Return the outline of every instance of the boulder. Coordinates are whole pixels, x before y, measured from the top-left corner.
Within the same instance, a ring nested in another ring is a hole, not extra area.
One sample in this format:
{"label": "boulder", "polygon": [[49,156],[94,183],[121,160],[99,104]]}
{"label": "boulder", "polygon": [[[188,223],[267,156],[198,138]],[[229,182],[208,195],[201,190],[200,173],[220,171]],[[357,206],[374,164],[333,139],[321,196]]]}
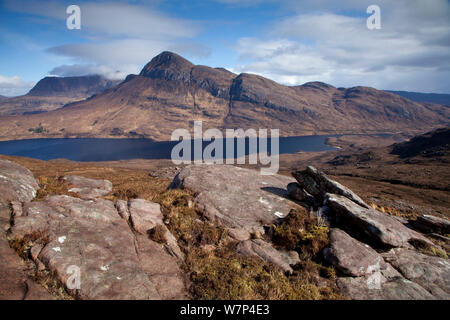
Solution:
{"label": "boulder", "polygon": [[284,255],[278,251],[270,244],[260,239],[249,240],[241,241],[236,247],[236,252],[243,255],[257,257],[267,262],[269,262],[279,267],[284,272],[292,273],[293,271],[289,264],[290,260],[288,256]]}
{"label": "boulder", "polygon": [[294,182],[287,184],[287,191],[290,197],[295,200],[302,202],[304,202],[310,205],[315,205],[316,203],[315,198],[310,194],[303,189],[301,187],[298,183]]}
{"label": "boulder", "polygon": [[333,180],[328,178],[324,173],[309,165],[305,170],[301,171],[293,171],[292,174],[297,181],[299,185],[302,189],[316,198],[319,202],[323,202],[325,198],[326,193],[330,193],[339,195],[343,196],[365,208],[369,208],[369,206],[356,194],[348,188]]}
{"label": "boulder", "polygon": [[230,235],[239,240],[249,239],[252,232],[264,233],[263,226],[274,222],[278,219],[286,216],[292,208],[298,207],[295,203],[288,199],[286,185],[293,182],[292,178],[279,175],[261,175],[259,171],[226,165],[191,165],[181,170],[174,179],[171,188],[185,188],[190,190],[196,195],[195,200],[196,208],[202,212],[208,220],[221,224],[230,229]]}
{"label": "boulder", "polygon": [[363,207],[350,200],[346,197],[334,194],[326,194],[325,205],[332,210],[337,224],[345,227],[349,234],[362,232],[371,239],[375,241],[380,245],[390,247],[411,247],[411,243],[420,243],[427,246],[434,246],[432,242],[417,232],[410,229],[397,220],[383,213],[373,209]]}
{"label": "boulder", "polygon": [[122,200],[118,200],[115,205],[120,216],[124,219],[130,222],[136,232],[140,234],[147,235],[149,234],[151,230],[157,226],[161,226],[163,228],[165,241],[164,246],[169,253],[179,259],[179,261],[184,261],[184,255],[179,247],[176,239],[163,223],[163,216],[159,204],[141,199],[134,199],[127,202]]}
{"label": "boulder", "polygon": [[128,208],[130,216],[130,220],[134,229],[141,234],[146,234],[151,229],[162,223],[163,216],[159,204],[148,201],[141,199],[134,199],[129,201]]}
{"label": "boulder", "polygon": [[386,264],[381,256],[372,248],[356,240],[343,231],[342,230],[333,228],[330,232],[330,246],[324,249],[323,254],[326,261],[344,274],[357,277],[372,274],[375,269],[386,269]]}
{"label": "boulder", "polygon": [[130,215],[128,207],[128,202],[123,200],[118,200],[115,202],[115,206],[120,216],[127,221],[129,221]]}
{"label": "boulder", "polygon": [[410,250],[402,248],[395,248],[386,253],[383,254],[384,259],[402,274],[403,277],[418,284],[432,294],[435,298],[449,300],[450,298],[450,263],[448,259],[425,255],[413,250]]}
{"label": "boulder", "polygon": [[[185,288],[180,286],[174,287],[171,293],[162,292],[158,283],[164,282],[173,283],[174,277],[183,282],[182,273],[173,257],[163,249],[163,245],[155,243],[146,236],[134,235],[127,222],[121,218],[111,201],[100,199],[86,200],[65,196],[53,196],[44,201],[25,203],[23,207],[23,215],[14,217],[14,221],[10,236],[12,240],[19,240],[28,235],[40,236],[42,250],[33,250],[33,255],[55,274],[62,283],[66,284],[71,275],[69,267],[74,266],[80,269],[81,283],[80,289],[76,291],[81,298],[88,299],[159,299],[185,296],[186,292]],[[165,272],[163,267],[157,272],[147,273],[147,265],[151,263],[157,264],[161,261],[174,261],[171,272]],[[147,250],[144,246],[149,246],[160,249]]]}
{"label": "boulder", "polygon": [[416,221],[413,222],[413,226],[421,231],[429,233],[438,233],[446,235],[446,234],[450,234],[450,221],[446,219],[430,215],[419,215]]}
{"label": "boulder", "polygon": [[70,192],[77,193],[81,198],[86,199],[93,199],[101,197],[106,195],[112,191],[112,183],[107,180],[98,180],[72,175],[70,175],[63,178],[73,187],[68,191]]}
{"label": "boulder", "polygon": [[39,187],[32,173],[27,169],[13,162],[6,160],[0,160],[0,202],[7,205],[12,201],[16,201],[23,202],[30,201],[34,198]]}

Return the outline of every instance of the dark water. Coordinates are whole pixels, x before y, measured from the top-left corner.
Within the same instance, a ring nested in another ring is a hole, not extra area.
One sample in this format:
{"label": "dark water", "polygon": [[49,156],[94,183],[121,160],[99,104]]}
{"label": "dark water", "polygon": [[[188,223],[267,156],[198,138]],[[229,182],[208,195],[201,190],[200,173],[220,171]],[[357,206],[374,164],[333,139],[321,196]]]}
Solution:
{"label": "dark water", "polygon": [[[144,139],[104,139],[84,138],[82,139],[37,139],[10,141],[6,141],[0,142],[0,154],[9,155],[22,156],[44,160],[63,158],[75,161],[113,161],[131,159],[170,159],[172,148],[179,142],[156,142]],[[335,150],[336,149],[325,144],[327,138],[334,136],[330,135],[323,135],[321,136],[304,136],[279,138],[279,154],[295,153],[299,151],[305,152]],[[248,140],[245,140],[246,144],[246,155],[249,155]],[[271,153],[271,140],[268,141],[268,152]],[[211,142],[203,142],[204,147]],[[226,145],[225,140],[223,140],[224,147]],[[235,139],[235,151],[237,142]]]}

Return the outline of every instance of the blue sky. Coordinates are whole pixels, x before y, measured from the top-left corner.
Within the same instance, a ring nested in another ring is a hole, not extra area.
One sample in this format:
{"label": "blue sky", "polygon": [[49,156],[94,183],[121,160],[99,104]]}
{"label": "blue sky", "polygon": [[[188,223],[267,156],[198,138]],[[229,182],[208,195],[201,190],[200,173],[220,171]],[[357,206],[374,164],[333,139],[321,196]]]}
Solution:
{"label": "blue sky", "polygon": [[[169,0],[139,1],[35,1],[2,0],[0,4],[0,94],[10,96],[26,93],[35,82],[47,75],[66,76],[98,73],[113,79],[123,78],[130,73],[138,73],[146,62],[163,50],[170,50],[178,53],[195,63],[226,68],[237,73],[246,72],[259,74],[289,85],[301,84],[308,81],[323,81],[339,87],[363,85],[384,89],[450,93],[450,1],[446,0],[369,0],[284,0],[203,0],[191,1]],[[68,30],[66,26],[66,6],[76,3],[81,9],[81,30]],[[381,8],[381,30],[370,30],[366,27],[367,7],[375,3]]]}

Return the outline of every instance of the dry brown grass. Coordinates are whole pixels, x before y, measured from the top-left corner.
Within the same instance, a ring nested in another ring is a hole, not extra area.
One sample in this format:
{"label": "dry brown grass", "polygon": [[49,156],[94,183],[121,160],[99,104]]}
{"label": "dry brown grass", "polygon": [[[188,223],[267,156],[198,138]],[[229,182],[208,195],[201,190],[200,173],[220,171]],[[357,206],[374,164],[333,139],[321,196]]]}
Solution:
{"label": "dry brown grass", "polygon": [[30,250],[34,245],[38,244],[44,246],[50,241],[47,232],[42,230],[38,230],[26,235],[20,239],[16,239],[9,241],[10,247],[14,249],[21,258],[26,259],[30,259]]}
{"label": "dry brown grass", "polygon": [[417,219],[418,213],[414,211],[405,211],[397,210],[397,209],[386,206],[382,206],[375,203],[370,203],[371,208],[378,211],[385,213],[392,216],[403,217],[408,219],[413,220]]}
{"label": "dry brown grass", "polygon": [[212,252],[206,252],[199,249],[190,250],[186,260],[186,265],[190,272],[193,285],[191,289],[193,297],[197,299],[214,300],[306,300],[343,299],[329,281],[327,286],[320,286],[315,281],[316,277],[308,270],[296,270],[292,275],[287,276],[278,268],[271,264],[254,257],[247,257],[236,254],[233,247],[236,243],[230,243]]}
{"label": "dry brown grass", "polygon": [[58,280],[57,275],[47,270],[42,270],[40,271],[36,271],[32,277],[32,280],[36,282],[42,286],[50,293],[55,297],[60,300],[73,300],[77,298],[77,294],[69,294],[64,285]]}
{"label": "dry brown grass", "polygon": [[297,210],[292,210],[278,226],[272,226],[272,240],[275,245],[290,250],[295,250],[299,252],[303,258],[310,259],[314,257],[329,243],[328,234],[329,230],[327,226],[320,224],[317,218],[306,211],[306,210],[302,208]]}
{"label": "dry brown grass", "polygon": [[149,230],[148,231],[148,235],[150,239],[158,243],[159,243],[163,244],[167,242],[167,239],[165,235],[166,234],[166,230],[164,226],[160,225],[158,225],[153,228]]}

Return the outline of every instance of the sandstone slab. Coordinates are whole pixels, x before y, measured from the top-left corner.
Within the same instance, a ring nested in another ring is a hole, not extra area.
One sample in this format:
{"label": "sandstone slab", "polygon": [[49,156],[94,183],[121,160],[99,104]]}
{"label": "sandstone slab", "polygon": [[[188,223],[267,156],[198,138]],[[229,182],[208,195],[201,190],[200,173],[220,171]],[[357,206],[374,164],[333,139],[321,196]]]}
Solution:
{"label": "sandstone slab", "polygon": [[301,202],[304,202],[310,205],[316,205],[316,201],[314,197],[303,189],[297,182],[292,182],[287,185],[287,191],[289,195],[291,198]]}
{"label": "sandstone slab", "polygon": [[130,217],[130,220],[134,228],[138,233],[145,234],[151,229],[157,225],[162,223],[163,216],[161,212],[160,205],[152,202],[141,199],[134,199],[129,201],[128,205],[128,209]]}
{"label": "sandstone slab", "polygon": [[112,191],[112,183],[107,180],[99,180],[82,177],[80,176],[70,175],[63,178],[63,179],[73,186],[69,191],[75,193],[79,194],[81,198],[86,199],[93,199],[101,197],[106,195]]}
{"label": "sandstone slab", "polygon": [[158,226],[163,228],[165,241],[164,246],[169,254],[179,259],[179,261],[184,261],[184,255],[180,249],[176,239],[168,229],[163,222],[163,215],[159,204],[149,201],[141,199],[135,199],[122,203],[116,202],[116,207],[119,207],[119,213],[125,220],[128,212],[129,220],[136,232],[146,235],[149,235],[152,229]]}
{"label": "sandstone slab", "polygon": [[419,242],[433,247],[433,243],[417,232],[410,229],[397,220],[383,213],[373,209],[363,207],[343,196],[332,194],[326,194],[325,205],[331,209],[336,216],[337,223],[346,226],[346,230],[353,230],[356,232],[363,232],[372,239],[382,245],[390,247],[411,247],[411,242]]}
{"label": "sandstone slab", "polygon": [[420,215],[414,223],[413,223],[416,228],[424,232],[428,232],[431,233],[436,232],[442,234],[450,234],[450,221],[446,219],[430,215]]}
{"label": "sandstone slab", "polygon": [[[11,231],[11,239],[21,239],[26,235],[38,232],[46,235],[45,244],[39,253],[33,252],[37,257],[49,270],[53,271],[62,283],[66,284],[70,276],[69,267],[74,266],[79,267],[81,278],[81,288],[75,292],[82,298],[87,299],[158,299],[169,297],[169,294],[161,295],[157,286],[150,278],[155,274],[148,274],[143,266],[139,252],[137,240],[127,222],[120,217],[112,202],[102,199],[86,200],[65,196],[53,196],[41,202],[25,203],[23,207],[23,215],[14,217],[14,225]],[[158,250],[146,256],[147,261],[159,262],[171,256],[164,250]],[[145,241],[152,245],[159,246],[145,236]],[[165,273],[160,269],[160,281],[165,279]],[[170,274],[167,279],[172,279],[174,275]],[[144,239],[139,241],[145,244]]]}
{"label": "sandstone slab", "polygon": [[354,300],[431,300],[435,299],[428,291],[416,283],[400,277],[391,281],[384,281],[379,289],[371,288],[368,286],[366,277],[359,277],[357,278],[349,277],[347,278],[340,278],[337,280],[337,284],[343,295]]}
{"label": "sandstone slab", "polygon": [[270,244],[260,239],[255,239],[251,240],[246,240],[239,243],[236,247],[236,252],[243,255],[248,256],[252,256],[257,257],[267,262],[269,262],[279,267],[285,272],[291,273],[293,270],[289,264],[290,260],[286,255],[284,255],[278,251]]}
{"label": "sandstone slab", "polygon": [[286,188],[287,184],[293,182],[292,178],[279,175],[261,175],[259,171],[252,170],[226,165],[193,165],[182,169],[174,179],[171,187],[185,188],[191,190],[196,195],[195,202],[196,206],[210,221],[217,222],[231,229],[231,234],[239,240],[249,239],[250,233],[255,232],[263,233],[263,226],[272,223],[278,219],[286,216],[296,204],[289,200]]}
{"label": "sandstone slab", "polygon": [[435,297],[439,299],[450,300],[450,263],[448,259],[425,255],[413,250],[410,250],[402,248],[395,248],[384,254],[383,255],[384,258],[407,279],[416,283],[423,287]]}
{"label": "sandstone slab", "polygon": [[6,160],[0,160],[0,201],[7,205],[11,201],[19,201],[21,202],[30,201],[34,198],[39,187],[32,173],[27,169],[13,162]]}
{"label": "sandstone slab", "polygon": [[312,166],[308,166],[305,170],[301,171],[296,171],[292,172],[293,177],[296,179],[301,188],[302,188],[308,193],[314,196],[318,200],[321,202],[325,199],[326,192],[327,193],[337,194],[343,196],[365,208],[369,208],[369,206],[356,194],[353,191],[339,183],[329,178],[322,172]]}
{"label": "sandstone slab", "polygon": [[339,229],[332,229],[330,232],[330,246],[324,249],[323,253],[325,260],[338,270],[344,274],[357,277],[372,274],[375,269],[381,270],[386,268],[386,264],[381,256],[375,250],[351,237],[346,233]]}

